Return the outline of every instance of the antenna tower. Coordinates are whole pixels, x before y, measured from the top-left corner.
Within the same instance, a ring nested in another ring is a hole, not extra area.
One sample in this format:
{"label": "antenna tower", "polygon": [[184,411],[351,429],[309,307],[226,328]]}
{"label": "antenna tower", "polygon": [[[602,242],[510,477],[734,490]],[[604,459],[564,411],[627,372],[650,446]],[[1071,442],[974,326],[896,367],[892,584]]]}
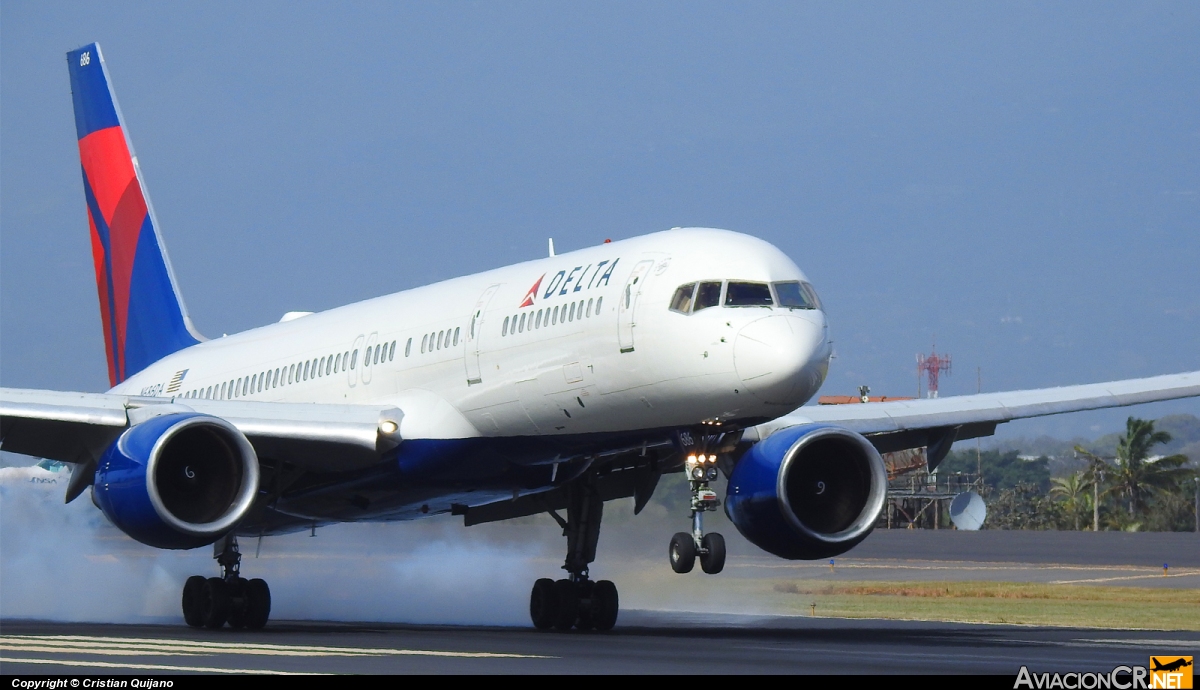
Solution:
{"label": "antenna tower", "polygon": [[928,376],[927,398],[938,398],[938,387],[940,374],[944,372],[949,375],[951,371],[951,356],[947,354],[943,355],[936,354],[936,344],[934,344],[931,354],[928,356],[917,354],[917,364],[918,380],[924,374]]}

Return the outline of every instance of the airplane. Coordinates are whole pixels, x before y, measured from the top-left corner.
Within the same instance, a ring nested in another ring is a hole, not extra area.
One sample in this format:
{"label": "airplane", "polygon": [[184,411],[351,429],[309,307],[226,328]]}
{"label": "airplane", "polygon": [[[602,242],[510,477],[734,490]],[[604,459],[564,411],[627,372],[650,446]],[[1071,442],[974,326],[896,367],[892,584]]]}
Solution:
{"label": "airplane", "polygon": [[[826,379],[832,353],[826,313],[814,288],[792,259],[766,241],[724,229],[676,228],[465,276],[316,313],[288,312],[278,323],[206,340],[188,318],[100,48],[95,42],[67,54],[110,384],[106,394],[0,388],[0,447],[73,465],[66,502],[86,492],[111,523],[138,542],[167,550],[212,546],[223,577],[192,576],[183,585],[181,605],[188,626],[260,629],[270,616],[270,589],[263,580],[242,578],[237,539],[305,530],[336,522],[401,521],[442,514],[461,516],[466,526],[545,513],[562,525],[567,545],[563,578],[538,578],[530,594],[530,618],[537,629],[609,630],[616,624],[620,599],[614,582],[591,580],[605,501],[633,498],[636,513],[646,505],[664,473],[687,473],[693,524],[670,539],[669,562],[675,572],[721,573],[727,553],[722,535],[704,530],[703,515],[720,507],[749,542],[784,559],[824,559],[846,552],[869,536],[885,502],[887,484],[882,452],[924,447],[932,470],[956,441],[986,435],[1013,419],[1200,395],[1200,372],[1060,388],[828,407],[804,407]],[[711,487],[721,473],[729,480],[723,501]]]}
{"label": "airplane", "polygon": [[1152,657],[1152,671],[1161,671],[1172,672],[1193,665],[1189,657],[1181,657],[1172,662],[1165,664],[1160,664],[1157,657]]}

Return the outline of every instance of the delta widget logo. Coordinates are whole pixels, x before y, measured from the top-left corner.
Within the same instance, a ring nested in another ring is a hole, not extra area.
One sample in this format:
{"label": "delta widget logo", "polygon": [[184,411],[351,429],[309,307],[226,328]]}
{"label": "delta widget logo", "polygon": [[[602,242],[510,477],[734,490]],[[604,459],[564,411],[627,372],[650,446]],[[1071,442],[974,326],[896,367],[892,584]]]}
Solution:
{"label": "delta widget logo", "polygon": [[518,308],[533,307],[536,301],[548,299],[556,295],[563,296],[572,293],[594,289],[608,285],[619,259],[604,260],[597,263],[558,271],[549,282],[545,292],[540,292],[547,273],[542,274],[525,294]]}

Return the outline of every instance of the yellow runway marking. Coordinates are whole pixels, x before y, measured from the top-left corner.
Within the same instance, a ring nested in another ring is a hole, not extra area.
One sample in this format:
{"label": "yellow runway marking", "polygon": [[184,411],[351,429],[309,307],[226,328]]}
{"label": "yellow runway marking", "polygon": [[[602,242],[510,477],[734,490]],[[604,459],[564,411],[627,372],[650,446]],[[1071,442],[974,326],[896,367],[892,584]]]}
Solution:
{"label": "yellow runway marking", "polygon": [[128,664],[94,661],[89,662],[65,660],[0,657],[0,663],[17,663],[102,668],[150,670],[155,671],[178,671],[204,673],[282,675],[318,675],[315,673],[291,672],[267,669],[235,669],[211,667],[196,667],[150,664]]}
{"label": "yellow runway marking", "polygon": [[216,653],[273,656],[422,656],[468,658],[556,658],[547,656],[527,654],[374,648],[350,648],[326,646],[288,645],[206,642],[183,640],[79,636],[41,636],[8,635],[0,637],[0,649],[16,650],[35,646],[38,651],[55,651],[91,654],[129,654],[140,653],[160,655],[165,654],[191,655]]}

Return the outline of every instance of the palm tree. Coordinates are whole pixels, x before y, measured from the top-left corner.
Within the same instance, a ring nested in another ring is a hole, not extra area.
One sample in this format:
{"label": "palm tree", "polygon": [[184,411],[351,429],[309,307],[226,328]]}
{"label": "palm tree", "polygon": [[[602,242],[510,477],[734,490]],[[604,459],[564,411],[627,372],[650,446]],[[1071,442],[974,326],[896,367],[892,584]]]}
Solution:
{"label": "palm tree", "polygon": [[1100,531],[1100,488],[1104,482],[1104,472],[1108,467],[1108,461],[1086,450],[1081,445],[1076,445],[1074,449],[1076,453],[1088,459],[1089,467],[1087,471],[1090,476],[1088,482],[1092,489],[1093,495],[1090,502],[1093,514],[1092,519],[1092,531]]}
{"label": "palm tree", "polygon": [[1092,483],[1083,470],[1064,477],[1058,477],[1051,480],[1053,485],[1050,491],[1051,495],[1056,497],[1063,508],[1072,518],[1074,522],[1074,529],[1078,532],[1081,528],[1081,515],[1088,506],[1089,500],[1088,492]]}
{"label": "palm tree", "polygon": [[1118,440],[1116,464],[1111,469],[1111,491],[1127,500],[1128,511],[1130,519],[1145,508],[1145,501],[1149,493],[1171,489],[1189,472],[1181,466],[1189,459],[1183,455],[1174,455],[1150,461],[1151,449],[1156,445],[1168,443],[1172,438],[1166,431],[1155,431],[1153,420],[1143,420],[1130,417],[1127,421],[1126,434]]}

